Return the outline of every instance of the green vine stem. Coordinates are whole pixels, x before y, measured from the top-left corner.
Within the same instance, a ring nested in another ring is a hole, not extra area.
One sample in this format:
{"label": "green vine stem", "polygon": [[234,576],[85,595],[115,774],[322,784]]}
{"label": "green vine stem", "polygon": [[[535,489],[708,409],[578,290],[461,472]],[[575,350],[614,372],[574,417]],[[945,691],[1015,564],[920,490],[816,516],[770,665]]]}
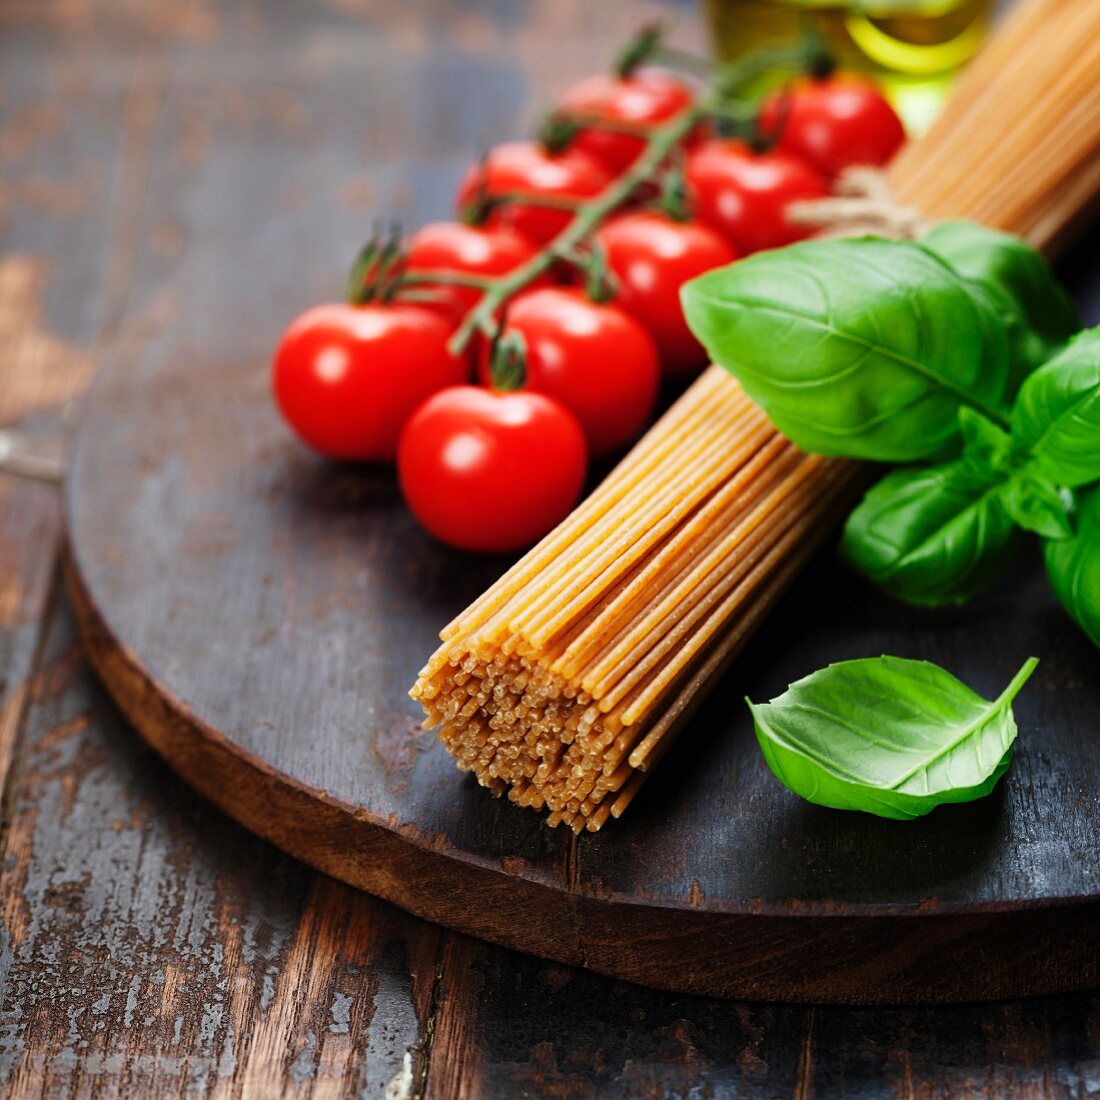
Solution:
{"label": "green vine stem", "polygon": [[[795,46],[764,48],[733,63],[715,66],[707,85],[696,103],[668,122],[651,130],[644,151],[628,170],[592,199],[578,204],[571,221],[547,246],[529,260],[504,276],[486,281],[485,292],[476,306],[466,315],[451,339],[450,348],[455,355],[464,350],[475,333],[479,331],[492,338],[496,333],[502,308],[510,298],[547,271],[560,259],[568,259],[576,255],[580,247],[608,216],[630,199],[640,186],[659,177],[669,157],[689,134],[706,118],[729,115],[732,100],[744,84],[772,68],[799,64],[806,60],[807,52],[803,43]],[[526,196],[515,196],[516,201],[529,202]]]}

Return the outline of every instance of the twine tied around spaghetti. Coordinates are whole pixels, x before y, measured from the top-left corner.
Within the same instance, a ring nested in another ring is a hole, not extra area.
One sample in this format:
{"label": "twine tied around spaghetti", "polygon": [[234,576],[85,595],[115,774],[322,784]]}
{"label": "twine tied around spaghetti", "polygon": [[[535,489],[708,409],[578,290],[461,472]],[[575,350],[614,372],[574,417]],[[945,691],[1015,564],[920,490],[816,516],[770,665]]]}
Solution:
{"label": "twine tied around spaghetti", "polygon": [[934,223],[916,209],[899,204],[893,195],[884,173],[875,168],[856,166],[845,170],[836,183],[833,194],[824,199],[792,203],[787,209],[787,218],[800,224],[820,226],[823,237],[846,237],[870,234],[887,237],[915,240],[927,233]]}

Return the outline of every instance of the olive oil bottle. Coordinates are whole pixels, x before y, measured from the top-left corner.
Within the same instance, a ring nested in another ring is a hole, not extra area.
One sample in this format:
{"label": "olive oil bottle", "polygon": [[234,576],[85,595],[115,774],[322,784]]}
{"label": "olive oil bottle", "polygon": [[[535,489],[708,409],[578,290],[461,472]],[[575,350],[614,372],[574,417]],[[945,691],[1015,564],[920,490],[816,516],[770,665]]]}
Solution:
{"label": "olive oil bottle", "polygon": [[995,0],[764,0],[704,0],[717,54],[721,59],[732,59],[763,44],[795,38],[809,23],[823,32],[842,68],[872,73],[880,79],[911,134],[921,132],[937,113],[956,71],[973,55],[983,39]]}

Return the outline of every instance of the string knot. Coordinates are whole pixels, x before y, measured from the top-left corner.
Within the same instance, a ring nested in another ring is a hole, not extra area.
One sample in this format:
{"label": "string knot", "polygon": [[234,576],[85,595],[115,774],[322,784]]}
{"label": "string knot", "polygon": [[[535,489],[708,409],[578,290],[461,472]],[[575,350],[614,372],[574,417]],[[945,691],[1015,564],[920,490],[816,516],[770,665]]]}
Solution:
{"label": "string knot", "polygon": [[931,227],[932,222],[917,210],[899,204],[893,195],[884,173],[876,168],[854,166],[845,170],[837,181],[833,194],[824,199],[792,203],[787,209],[788,219],[801,224],[819,226],[824,237],[849,237],[869,234],[900,239],[916,239],[924,235]]}

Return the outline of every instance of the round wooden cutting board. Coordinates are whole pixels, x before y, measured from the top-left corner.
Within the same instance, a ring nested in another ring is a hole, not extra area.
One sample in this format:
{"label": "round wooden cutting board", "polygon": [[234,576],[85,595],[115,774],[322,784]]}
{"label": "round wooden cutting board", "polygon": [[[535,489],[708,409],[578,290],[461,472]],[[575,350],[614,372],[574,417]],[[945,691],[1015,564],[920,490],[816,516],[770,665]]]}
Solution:
{"label": "round wooden cutting board", "polygon": [[[1035,559],[966,609],[920,612],[890,602],[839,570],[826,552],[791,590],[621,821],[579,839],[488,793],[459,773],[405,694],[444,623],[491,582],[506,563],[452,553],[416,528],[386,471],[338,469],[310,455],[287,434],[270,403],[264,363],[158,361],[150,356],[141,368],[107,367],[87,403],[67,486],[69,584],[93,665],[126,716],[184,778],[245,825],[309,863],[419,915],[492,941],[655,987],[748,998],[872,1003],[994,998],[1098,984],[1100,970],[1100,656],[1055,604]],[[828,661],[881,653],[936,660],[986,696],[995,696],[1029,654],[1042,658],[1039,670],[1015,705],[1021,733],[1013,767],[993,797],[905,824],[810,806],[784,790],[762,763],[743,696],[764,700]]]}

